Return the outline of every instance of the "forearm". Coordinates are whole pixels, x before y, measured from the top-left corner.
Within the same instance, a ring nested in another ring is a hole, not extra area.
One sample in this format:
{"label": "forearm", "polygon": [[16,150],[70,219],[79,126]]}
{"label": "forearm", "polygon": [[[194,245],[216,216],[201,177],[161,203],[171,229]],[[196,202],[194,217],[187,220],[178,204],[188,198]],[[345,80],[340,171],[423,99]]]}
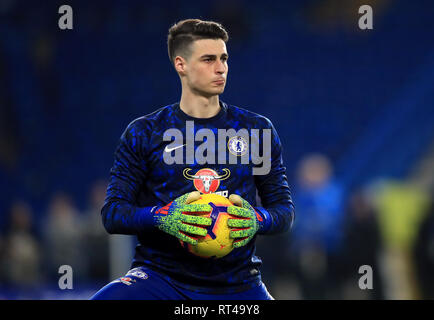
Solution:
{"label": "forearm", "polygon": [[137,207],[132,205],[125,201],[115,200],[107,202],[102,209],[101,213],[103,224],[108,233],[113,234],[119,234],[136,235],[141,233],[154,227],[154,213],[157,208],[155,207]]}
{"label": "forearm", "polygon": [[260,226],[258,233],[259,234],[267,235],[276,234],[287,232],[292,226],[293,222],[295,218],[295,212],[293,202],[289,202],[284,204],[280,204],[269,208],[257,207],[255,208],[256,212],[261,216],[258,218]]}
{"label": "forearm", "polygon": [[153,207],[138,207],[134,205],[146,178],[146,172],[147,164],[144,155],[148,141],[146,128],[144,124],[136,120],[130,123],[122,135],[115,152],[114,163],[110,171],[110,179],[107,191],[106,201],[101,211],[101,216],[104,227],[110,234],[129,234],[127,235],[139,234],[153,227]]}

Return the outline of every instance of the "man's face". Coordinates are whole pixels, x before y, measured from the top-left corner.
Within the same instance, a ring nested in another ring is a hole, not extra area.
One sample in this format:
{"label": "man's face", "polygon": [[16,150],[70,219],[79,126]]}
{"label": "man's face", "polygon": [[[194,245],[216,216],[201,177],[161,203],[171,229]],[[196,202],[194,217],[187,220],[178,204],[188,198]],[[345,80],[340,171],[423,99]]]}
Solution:
{"label": "man's face", "polygon": [[187,82],[186,82],[190,89],[208,97],[221,94],[224,90],[227,78],[228,68],[227,59],[228,61],[228,56],[224,40],[204,39],[194,41],[191,46],[191,55],[186,62],[185,74]]}

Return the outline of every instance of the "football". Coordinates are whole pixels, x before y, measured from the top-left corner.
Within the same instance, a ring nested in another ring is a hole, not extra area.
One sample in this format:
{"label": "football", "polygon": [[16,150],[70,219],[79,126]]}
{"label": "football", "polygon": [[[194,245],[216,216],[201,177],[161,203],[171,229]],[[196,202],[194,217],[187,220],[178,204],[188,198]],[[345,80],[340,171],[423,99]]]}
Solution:
{"label": "football", "polygon": [[212,209],[211,213],[206,213],[203,215],[212,218],[212,224],[207,229],[207,235],[199,238],[197,245],[192,245],[181,241],[182,246],[191,253],[197,256],[205,258],[220,258],[225,256],[230,253],[233,249],[232,245],[233,241],[229,236],[230,229],[227,225],[227,221],[230,215],[226,211],[226,207],[233,205],[226,197],[212,193],[210,194],[202,194],[200,199],[196,200],[191,204],[207,204],[211,205]]}

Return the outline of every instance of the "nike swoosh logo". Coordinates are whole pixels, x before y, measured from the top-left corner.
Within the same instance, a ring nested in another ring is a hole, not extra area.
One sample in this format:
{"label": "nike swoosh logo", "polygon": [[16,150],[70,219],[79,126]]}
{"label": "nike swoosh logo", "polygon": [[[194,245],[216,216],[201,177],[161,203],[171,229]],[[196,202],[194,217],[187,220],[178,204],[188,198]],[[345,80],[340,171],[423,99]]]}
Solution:
{"label": "nike swoosh logo", "polygon": [[179,148],[183,147],[185,144],[181,145],[175,147],[171,148],[170,149],[167,145],[164,150],[166,152],[170,152]]}

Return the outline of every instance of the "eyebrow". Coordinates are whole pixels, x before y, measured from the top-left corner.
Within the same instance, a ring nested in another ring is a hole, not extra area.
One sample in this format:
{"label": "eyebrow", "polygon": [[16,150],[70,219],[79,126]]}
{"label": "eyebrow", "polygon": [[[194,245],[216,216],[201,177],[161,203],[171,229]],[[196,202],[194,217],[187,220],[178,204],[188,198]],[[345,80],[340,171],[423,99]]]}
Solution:
{"label": "eyebrow", "polygon": [[[218,56],[210,54],[206,54],[204,55],[203,55],[199,58],[201,59],[206,58],[210,58],[214,59]],[[224,53],[220,56],[223,58],[223,57],[227,58],[229,57],[228,54]]]}

